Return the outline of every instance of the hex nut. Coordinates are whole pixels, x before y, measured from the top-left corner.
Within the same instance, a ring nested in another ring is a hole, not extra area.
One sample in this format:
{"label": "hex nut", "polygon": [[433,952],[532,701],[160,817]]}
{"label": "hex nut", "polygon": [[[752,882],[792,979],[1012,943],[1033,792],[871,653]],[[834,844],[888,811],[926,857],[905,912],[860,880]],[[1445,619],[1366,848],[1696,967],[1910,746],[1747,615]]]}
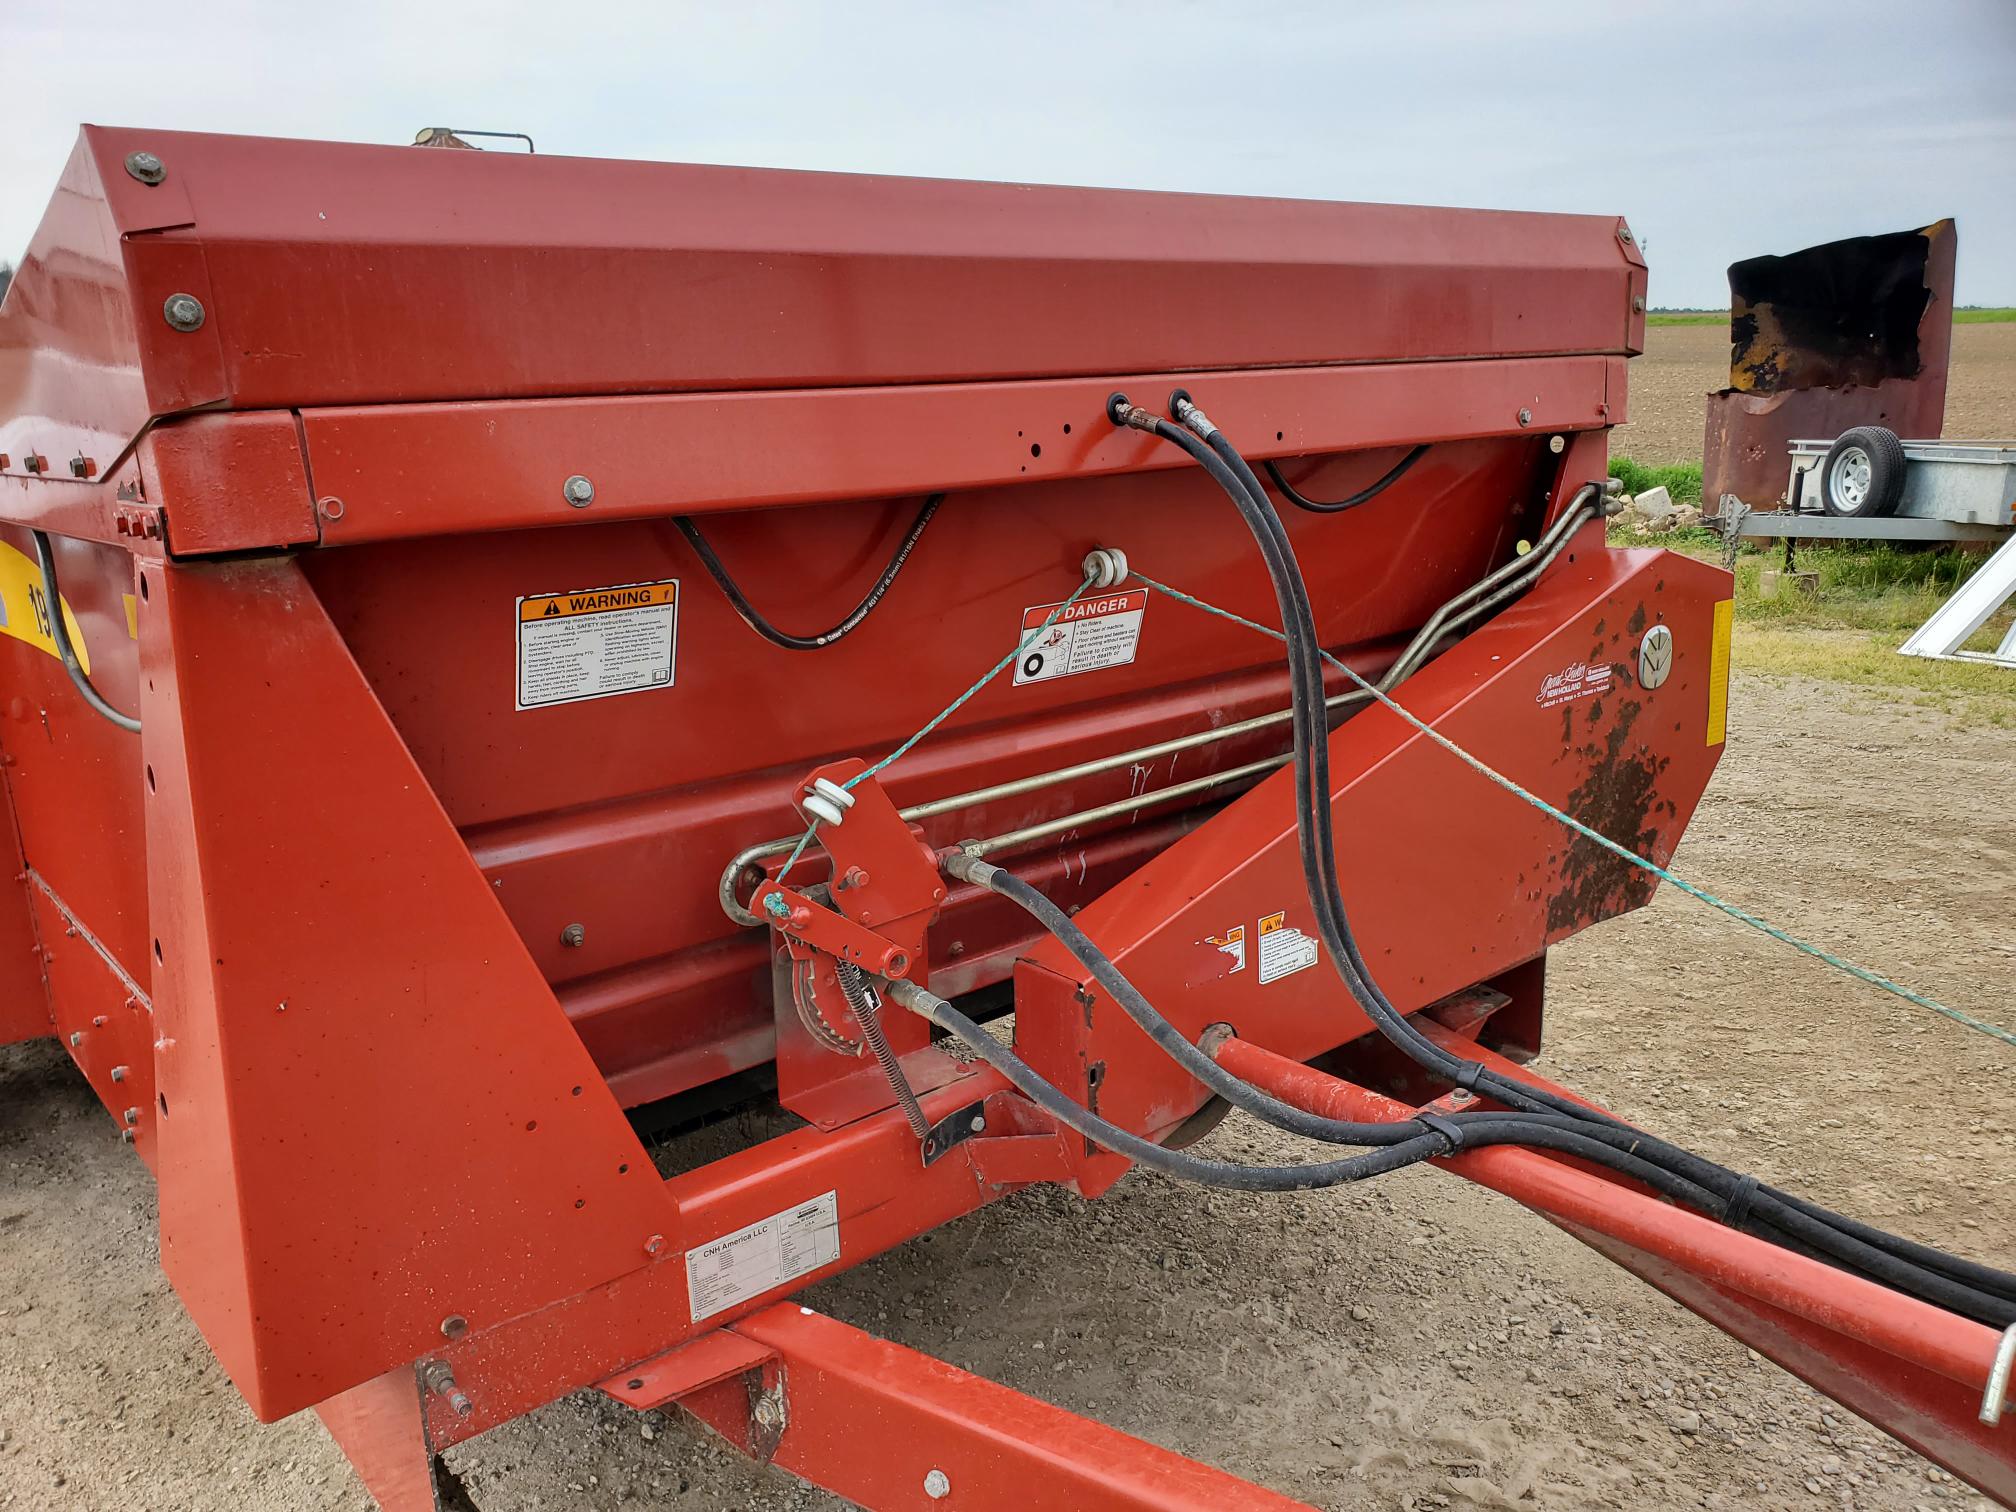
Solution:
{"label": "hex nut", "polygon": [[205,325],[206,313],[202,304],[195,296],[185,293],[177,293],[169,296],[163,305],[164,317],[173,329],[186,333],[193,332]]}
{"label": "hex nut", "polygon": [[1533,414],[1530,408],[1523,407],[1518,410],[1517,415],[1518,424],[1522,427],[1530,426],[1533,419]]}
{"label": "hex nut", "polygon": [[568,477],[563,485],[563,498],[571,507],[580,508],[588,507],[595,499],[595,490],[592,481],[583,475],[576,474]]}
{"label": "hex nut", "polygon": [[160,184],[166,177],[165,165],[156,154],[145,150],[137,150],[127,155],[124,162],[125,169],[133,179],[151,187]]}

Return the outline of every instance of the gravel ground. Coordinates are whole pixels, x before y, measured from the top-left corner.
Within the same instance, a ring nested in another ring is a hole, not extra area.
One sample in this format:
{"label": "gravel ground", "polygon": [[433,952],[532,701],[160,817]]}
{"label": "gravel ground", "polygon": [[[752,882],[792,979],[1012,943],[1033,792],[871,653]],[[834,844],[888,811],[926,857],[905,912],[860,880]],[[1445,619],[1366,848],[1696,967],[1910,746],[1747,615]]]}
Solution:
{"label": "gravel ground", "polygon": [[[1629,365],[1629,423],[1613,432],[1611,452],[1651,465],[1701,461],[1705,420],[1705,396],[1728,383],[1729,341],[1726,325],[1708,326],[1660,326],[1648,328],[1646,352]],[[1944,435],[1956,439],[2016,438],[2016,323],[1957,325],[1954,331]]]}
{"label": "gravel ground", "polygon": [[[1033,1190],[813,1289],[807,1300],[837,1316],[1331,1509],[1966,1508],[1986,1502],[1528,1213],[1444,1174],[1421,1168],[1353,1193],[1273,1198],[1195,1191],[1137,1172],[1096,1205]],[[1991,1260],[2016,1254],[2016,1114],[2005,1049],[1800,958],[1666,890],[1648,910],[1582,935],[1554,954],[1547,1071],[1659,1130],[1866,1219]],[[0,1505],[37,1509],[346,1510],[370,1505],[312,1416],[254,1425],[155,1268],[153,1188],[54,1046],[0,1049]],[[2005,800],[2016,765],[2016,731],[1948,726],[1939,716],[1870,706],[1863,690],[1738,675],[1728,754],[1677,860],[1682,873],[1948,1001],[2002,1017],[2016,961],[2016,822]],[[743,1463],[677,1415],[640,1416],[586,1395],[549,1406],[452,1454],[481,1508],[835,1508],[833,1498]],[[1286,1142],[1235,1116],[1204,1147],[1224,1157],[1276,1156]]]}

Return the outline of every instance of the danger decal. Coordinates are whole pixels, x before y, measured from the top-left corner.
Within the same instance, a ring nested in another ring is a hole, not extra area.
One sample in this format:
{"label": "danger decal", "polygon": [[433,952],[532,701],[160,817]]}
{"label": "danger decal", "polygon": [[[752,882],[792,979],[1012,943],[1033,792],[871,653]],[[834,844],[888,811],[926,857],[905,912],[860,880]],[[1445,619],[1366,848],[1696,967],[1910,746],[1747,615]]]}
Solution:
{"label": "danger decal", "polygon": [[[1014,684],[1020,686],[1130,664],[1136,659],[1148,598],[1146,588],[1088,598],[1062,609],[1056,604],[1026,608],[1022,623],[1023,642],[1015,667]],[[1044,626],[1053,614],[1057,615],[1055,623]]]}
{"label": "danger decal", "polygon": [[667,580],[522,597],[516,601],[517,708],[522,711],[673,686],[677,644],[678,580]]}

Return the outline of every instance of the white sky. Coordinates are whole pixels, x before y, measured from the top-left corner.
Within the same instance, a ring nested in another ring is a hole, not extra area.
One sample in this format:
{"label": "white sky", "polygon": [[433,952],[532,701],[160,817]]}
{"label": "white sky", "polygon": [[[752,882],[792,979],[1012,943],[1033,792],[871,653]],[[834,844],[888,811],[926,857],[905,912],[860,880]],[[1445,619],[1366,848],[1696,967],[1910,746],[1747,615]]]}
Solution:
{"label": "white sky", "polygon": [[777,3],[688,4],[623,0],[530,7],[445,0],[183,0],[0,0],[0,258],[19,260],[81,122],[403,143],[425,124],[529,131],[544,152],[1228,192],[1625,214],[1648,243],[1654,305],[1722,306],[1725,264],[1742,257],[1957,216],[1959,302],[2016,305],[2016,0],[1535,0],[1237,4],[1225,0]]}

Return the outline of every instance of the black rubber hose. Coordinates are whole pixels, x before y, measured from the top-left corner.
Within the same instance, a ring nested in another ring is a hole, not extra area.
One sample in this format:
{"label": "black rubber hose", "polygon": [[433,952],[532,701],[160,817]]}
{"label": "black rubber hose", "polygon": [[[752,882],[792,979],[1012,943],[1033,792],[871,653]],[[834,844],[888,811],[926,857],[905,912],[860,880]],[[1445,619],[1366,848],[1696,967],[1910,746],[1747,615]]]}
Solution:
{"label": "black rubber hose", "polygon": [[[1249,465],[1194,407],[1185,405],[1177,411],[1201,432],[1214,467],[1204,461],[1198,439],[1157,419],[1144,427],[1180,446],[1208,470],[1245,516],[1273,579],[1290,649],[1291,703],[1304,712],[1297,720],[1298,825],[1305,875],[1319,928],[1347,985],[1386,1037],[1428,1069],[1526,1112],[1562,1115],[1612,1132],[1603,1142],[1643,1151],[1728,1195],[1744,1178],[1583,1105],[1496,1075],[1437,1047],[1404,1019],[1376,986],[1352,936],[1336,881],[1329,795],[1327,728],[1318,727],[1323,692],[1314,625],[1301,575],[1279,521]],[[1993,1279],[1987,1287],[1954,1286],[1945,1273],[1914,1263],[1904,1241],[1857,1224],[1875,1243],[1845,1232],[1823,1208],[1794,1211],[1761,1187],[1751,1205],[1758,1223],[1798,1235],[1838,1263],[1985,1321],[2003,1314],[2002,1287],[2016,1281],[1967,1261],[1950,1261]],[[1116,395],[1112,413],[1124,424],[1125,400]],[[1226,487],[1227,472],[1242,484],[1238,489]]]}
{"label": "black rubber hose", "polygon": [[1320,501],[1305,496],[1286,480],[1275,461],[1270,458],[1264,462],[1268,475],[1283,495],[1295,506],[1311,512],[1329,514],[1340,513],[1360,506],[1379,496],[1409,470],[1430,449],[1425,443],[1414,447],[1388,472],[1366,487],[1341,499],[1333,501]]}
{"label": "black rubber hose", "polygon": [[55,571],[52,551],[46,533],[38,529],[30,531],[36,551],[51,639],[71,682],[92,710],[123,730],[137,734],[141,728],[140,720],[117,710],[100,695],[80,663],[69,637]]}
{"label": "black rubber hose", "polygon": [[[1247,1166],[1208,1160],[1166,1148],[1099,1117],[1039,1075],[1013,1052],[944,1000],[905,980],[886,983],[889,999],[928,1019],[974,1051],[1022,1094],[1055,1119],[1101,1147],[1176,1178],[1231,1189],[1274,1192],[1322,1189],[1368,1179],[1445,1154],[1448,1144],[1438,1133],[1422,1133],[1397,1144],[1348,1157],[1303,1165]],[[1510,1143],[1537,1145],[1582,1154],[1587,1142],[1576,1132],[1512,1126],[1512,1120],[1484,1118],[1465,1127],[1463,1148]],[[1642,1163],[1628,1161],[1629,1175],[1684,1199],[1705,1197],[1669,1174]]]}
{"label": "black rubber hose", "polygon": [[673,516],[672,521],[740,617],[763,638],[784,649],[796,651],[818,650],[842,639],[867,619],[894,583],[924,531],[947,496],[942,492],[927,497],[880,576],[852,611],[831,629],[809,636],[793,634],[779,629],[752,605],[690,516]]}

